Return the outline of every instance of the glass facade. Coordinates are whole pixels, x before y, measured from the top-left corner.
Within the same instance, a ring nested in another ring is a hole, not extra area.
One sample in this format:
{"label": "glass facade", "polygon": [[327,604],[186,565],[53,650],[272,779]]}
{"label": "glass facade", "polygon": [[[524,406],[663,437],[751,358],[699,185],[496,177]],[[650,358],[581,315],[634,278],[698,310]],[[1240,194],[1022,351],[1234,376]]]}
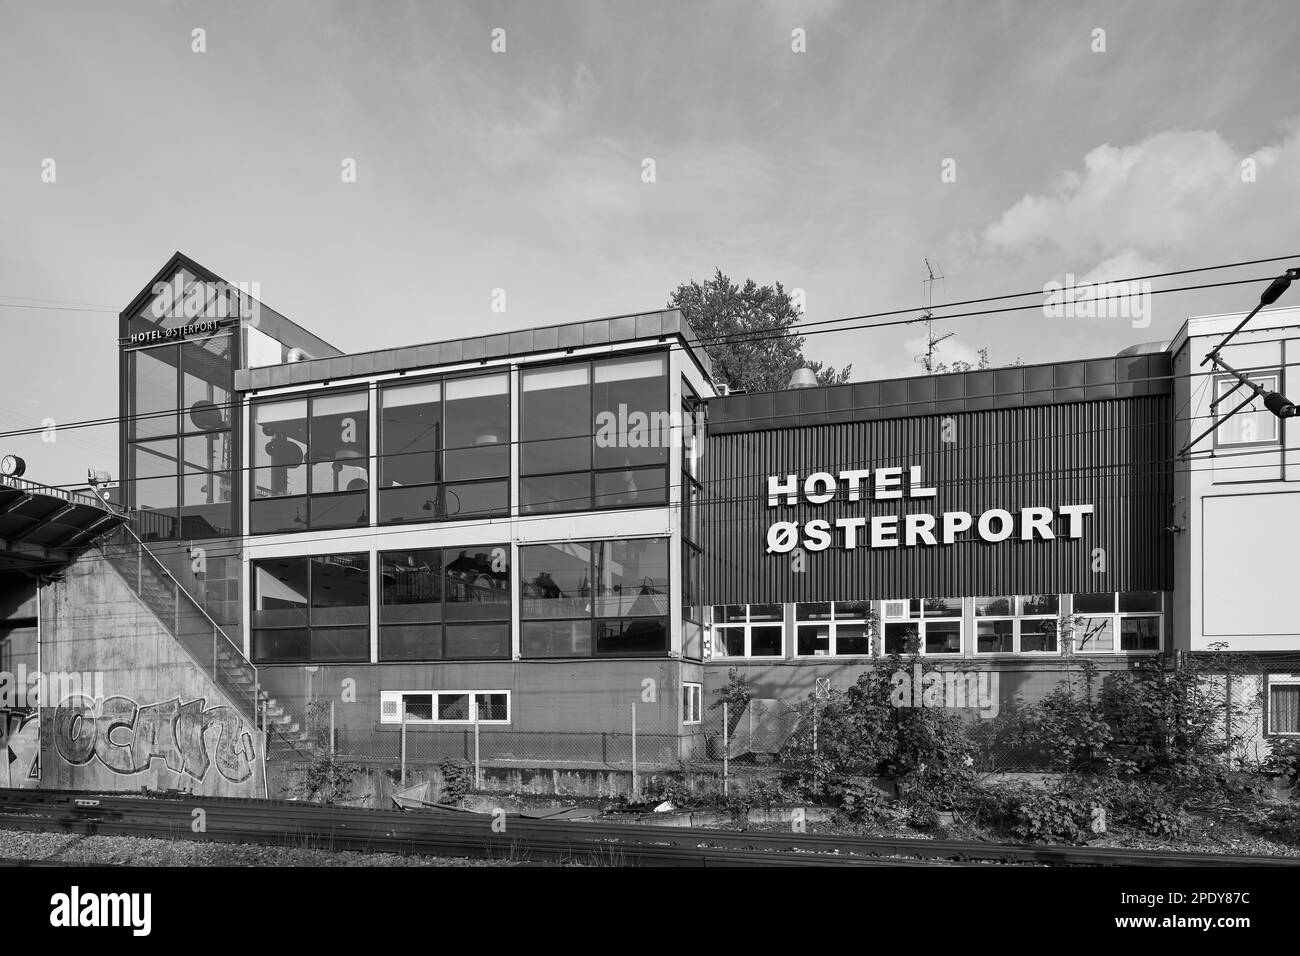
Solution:
{"label": "glass facade", "polygon": [[298,663],[361,662],[370,660],[369,604],[370,600],[369,557],[363,553],[303,557],[278,558],[253,562],[252,660],[259,663]]}
{"label": "glass facade", "polygon": [[382,590],[379,611],[379,660],[509,659],[511,647],[511,594],[510,545],[504,544],[471,547],[381,552]]}
{"label": "glass facade", "polygon": [[219,331],[171,344],[128,350],[123,356],[126,378],[126,504],[135,510],[136,532],[147,541],[214,538],[233,535],[236,528],[234,478],[236,471],[232,406],[234,337],[230,331]]}
{"label": "glass facade", "polygon": [[650,538],[619,541],[568,542],[520,547],[521,615],[521,657],[529,658],[607,656],[660,656],[668,651],[670,596],[667,538]]}
{"label": "glass facade", "polygon": [[314,396],[253,403],[251,415],[252,500],[250,504],[250,532],[261,533],[369,525],[369,398],[366,390],[337,393],[322,393]]}
{"label": "glass facade", "polygon": [[661,505],[668,503],[668,463],[671,438],[666,357],[659,354],[573,363],[525,370],[521,374],[520,432],[521,446],[521,511],[526,514]]}
{"label": "glass facade", "polygon": [[510,413],[509,380],[505,372],[479,376],[459,377],[383,387],[380,391],[380,462],[379,523],[423,522],[508,515],[510,507]]}

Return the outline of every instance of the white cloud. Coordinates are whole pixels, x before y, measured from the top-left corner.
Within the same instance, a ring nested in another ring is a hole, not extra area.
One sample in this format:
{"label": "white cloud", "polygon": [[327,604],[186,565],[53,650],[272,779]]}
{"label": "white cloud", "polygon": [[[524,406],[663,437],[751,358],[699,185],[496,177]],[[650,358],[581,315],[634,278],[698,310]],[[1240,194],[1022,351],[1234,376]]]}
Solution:
{"label": "white cloud", "polygon": [[[1214,131],[1165,131],[1129,146],[1100,145],[1085,155],[1083,171],[1064,171],[1047,193],[1025,195],[981,232],[983,252],[996,255],[1047,256],[1063,271],[1102,279],[1205,264],[1224,257],[1236,259],[1246,250],[1259,248],[1262,238],[1284,232],[1280,220],[1292,215],[1300,202],[1300,128],[1293,127],[1279,142],[1251,150],[1236,147]],[[1243,182],[1243,160],[1255,160],[1255,182]]]}

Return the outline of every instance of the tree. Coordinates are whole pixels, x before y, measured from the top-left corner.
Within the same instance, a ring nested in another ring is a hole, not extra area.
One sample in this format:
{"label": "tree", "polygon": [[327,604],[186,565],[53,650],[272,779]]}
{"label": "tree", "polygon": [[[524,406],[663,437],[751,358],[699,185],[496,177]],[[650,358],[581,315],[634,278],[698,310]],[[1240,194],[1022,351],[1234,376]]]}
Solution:
{"label": "tree", "polygon": [[717,268],[714,277],[702,283],[693,280],[678,286],[669,298],[668,307],[679,309],[702,343],[713,364],[714,379],[734,389],[756,392],[786,389],[793,371],[806,365],[815,371],[819,385],[839,384],[848,381],[851,365],[839,370],[805,358],[801,349],[806,338],[786,331],[801,319],[802,313],[779,282],[772,286],[759,286],[750,278],[740,288]]}

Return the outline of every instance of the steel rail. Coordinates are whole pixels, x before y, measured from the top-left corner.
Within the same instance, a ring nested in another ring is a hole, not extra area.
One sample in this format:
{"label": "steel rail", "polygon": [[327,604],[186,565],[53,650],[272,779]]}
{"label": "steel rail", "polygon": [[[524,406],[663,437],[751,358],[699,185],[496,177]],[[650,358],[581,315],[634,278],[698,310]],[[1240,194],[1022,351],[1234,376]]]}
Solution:
{"label": "steel rail", "polygon": [[[492,832],[493,815],[330,807],[299,802],[190,796],[182,799],[64,791],[0,790],[0,827],[72,830],[78,832],[297,845],[319,845],[325,848],[543,860],[591,860],[656,865],[887,865],[1013,863],[1046,865],[1245,866],[1300,866],[1300,858],[1074,846],[978,843],[959,841],[654,826],[636,823],[579,822],[505,817],[505,833]],[[204,811],[204,833],[191,832],[196,809]]]}

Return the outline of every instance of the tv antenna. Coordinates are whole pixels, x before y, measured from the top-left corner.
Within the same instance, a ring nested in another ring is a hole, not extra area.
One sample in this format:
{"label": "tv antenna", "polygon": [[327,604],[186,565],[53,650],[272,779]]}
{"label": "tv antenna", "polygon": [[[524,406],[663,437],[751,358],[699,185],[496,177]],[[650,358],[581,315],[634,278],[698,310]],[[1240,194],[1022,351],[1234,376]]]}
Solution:
{"label": "tv antenna", "polygon": [[922,280],[926,291],[927,304],[921,319],[926,325],[926,349],[924,353],[915,357],[915,361],[922,364],[927,374],[933,374],[934,368],[934,358],[938,344],[953,336],[955,332],[950,331],[939,336],[935,336],[933,329],[932,306],[933,287],[936,282],[942,282],[944,278],[940,269],[937,273],[926,256],[924,260],[929,278]]}

